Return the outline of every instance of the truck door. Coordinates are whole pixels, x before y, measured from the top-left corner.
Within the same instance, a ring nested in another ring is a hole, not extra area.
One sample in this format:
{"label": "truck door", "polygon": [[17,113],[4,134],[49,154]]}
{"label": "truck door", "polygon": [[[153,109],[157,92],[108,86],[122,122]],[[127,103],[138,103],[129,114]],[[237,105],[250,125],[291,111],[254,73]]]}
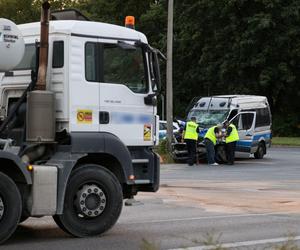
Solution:
{"label": "truck door", "polygon": [[231,121],[236,127],[238,131],[239,136],[239,140],[237,143],[236,147],[236,151],[244,153],[250,153],[253,140],[254,129],[255,127],[256,113],[254,112],[239,112]]}
{"label": "truck door", "polygon": [[83,131],[84,132],[99,132],[99,81],[98,77],[99,63],[97,46],[98,47],[97,39],[73,36],[70,40],[69,59],[69,68],[70,110],[70,130],[77,132]]}
{"label": "truck door", "polygon": [[128,146],[153,145],[153,133],[155,125],[155,118],[154,114],[155,108],[153,105],[147,105],[145,101],[145,97],[152,93],[149,74],[148,56],[146,52],[142,47],[136,46],[134,42],[127,41],[123,42],[110,40],[99,40],[101,51],[101,68],[99,114],[100,131],[112,133],[118,137]]}

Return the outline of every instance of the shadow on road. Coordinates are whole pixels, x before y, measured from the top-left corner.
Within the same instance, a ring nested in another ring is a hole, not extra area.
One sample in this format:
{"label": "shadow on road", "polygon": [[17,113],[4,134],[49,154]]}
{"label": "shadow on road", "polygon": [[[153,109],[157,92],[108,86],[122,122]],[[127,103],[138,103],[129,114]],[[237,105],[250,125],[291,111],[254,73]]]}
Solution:
{"label": "shadow on road", "polygon": [[20,224],[11,239],[4,244],[7,246],[12,244],[16,244],[20,243],[24,244],[29,243],[36,243],[48,241],[56,241],[70,239],[74,240],[74,238],[65,233],[60,229],[59,228],[55,228],[54,225],[49,224],[41,226],[39,225],[35,226],[33,225],[29,226],[25,224],[25,225]]}

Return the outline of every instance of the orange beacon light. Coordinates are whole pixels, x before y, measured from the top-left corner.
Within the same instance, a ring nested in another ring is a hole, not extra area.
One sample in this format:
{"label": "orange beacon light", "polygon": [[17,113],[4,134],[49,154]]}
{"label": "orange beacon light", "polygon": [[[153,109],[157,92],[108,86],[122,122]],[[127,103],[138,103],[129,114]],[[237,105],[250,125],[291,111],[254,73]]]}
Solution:
{"label": "orange beacon light", "polygon": [[126,16],[125,21],[125,27],[133,29],[135,29],[135,17],[133,16]]}

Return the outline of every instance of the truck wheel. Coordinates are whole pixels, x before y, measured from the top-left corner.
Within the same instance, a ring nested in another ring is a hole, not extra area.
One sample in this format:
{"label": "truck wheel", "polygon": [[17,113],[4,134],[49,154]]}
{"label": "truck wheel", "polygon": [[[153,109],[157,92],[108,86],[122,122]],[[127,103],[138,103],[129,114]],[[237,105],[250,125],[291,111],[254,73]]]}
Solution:
{"label": "truck wheel", "polygon": [[22,215],[20,219],[19,223],[21,223],[25,221],[30,217],[28,216],[24,216]]}
{"label": "truck wheel", "polygon": [[0,244],[7,240],[15,231],[19,223],[22,211],[22,201],[20,193],[16,184],[6,175],[0,172]]}
{"label": "truck wheel", "polygon": [[263,159],[265,152],[265,147],[263,143],[259,143],[257,150],[254,154],[254,157],[257,159]]}
{"label": "truck wheel", "polygon": [[72,173],[68,183],[65,196],[64,208],[63,215],[54,215],[54,220],[61,229],[70,234],[77,237],[82,237],[99,235],[112,227],[116,222],[122,210],[123,199],[122,188],[117,178],[104,167],[92,164],[86,164],[77,169]]}

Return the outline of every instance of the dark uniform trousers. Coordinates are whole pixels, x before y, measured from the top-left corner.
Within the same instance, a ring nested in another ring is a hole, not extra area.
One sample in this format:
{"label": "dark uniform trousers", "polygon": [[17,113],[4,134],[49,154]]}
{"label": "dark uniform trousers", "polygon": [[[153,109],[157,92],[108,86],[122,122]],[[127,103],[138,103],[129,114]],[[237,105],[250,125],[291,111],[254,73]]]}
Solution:
{"label": "dark uniform trousers", "polygon": [[187,139],[185,139],[185,140],[187,147],[188,155],[188,159],[187,161],[188,165],[194,165],[192,164],[196,163],[196,152],[197,140]]}
{"label": "dark uniform trousers", "polygon": [[215,146],[211,140],[207,138],[206,137],[204,141],[206,148],[207,154],[207,158],[208,164],[212,164],[216,162],[215,151]]}
{"label": "dark uniform trousers", "polygon": [[235,152],[236,145],[236,141],[228,143],[226,143],[226,148],[227,162],[228,164],[233,165],[234,164]]}

